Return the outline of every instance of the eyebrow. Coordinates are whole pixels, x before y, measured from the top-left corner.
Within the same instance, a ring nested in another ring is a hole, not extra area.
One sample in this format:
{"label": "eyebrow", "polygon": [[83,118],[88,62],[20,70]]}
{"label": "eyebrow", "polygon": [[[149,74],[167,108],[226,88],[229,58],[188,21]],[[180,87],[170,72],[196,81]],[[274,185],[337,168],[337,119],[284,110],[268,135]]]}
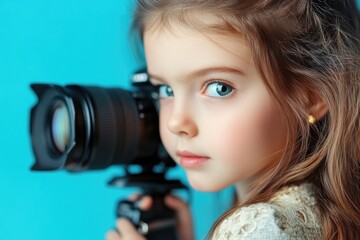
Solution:
{"label": "eyebrow", "polygon": [[[214,67],[209,67],[193,71],[188,74],[185,75],[185,79],[199,78],[199,77],[214,73],[228,73],[240,75],[245,75],[244,72],[240,69],[231,67],[219,66],[221,67],[218,66]],[[149,74],[151,80],[162,82],[166,83],[165,79],[160,76],[154,74],[148,73],[148,76]]]}

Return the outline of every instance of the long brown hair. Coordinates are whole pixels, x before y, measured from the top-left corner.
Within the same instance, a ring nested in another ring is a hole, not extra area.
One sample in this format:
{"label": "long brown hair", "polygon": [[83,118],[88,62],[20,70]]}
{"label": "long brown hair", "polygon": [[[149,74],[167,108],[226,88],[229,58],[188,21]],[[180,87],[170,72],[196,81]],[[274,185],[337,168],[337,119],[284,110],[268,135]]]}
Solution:
{"label": "long brown hair", "polygon": [[[134,27],[141,35],[147,30],[155,27],[170,27],[172,23],[181,23],[202,31],[213,31],[245,38],[252,51],[255,63],[269,92],[281,111],[286,122],[287,138],[284,154],[274,167],[254,182],[248,198],[223,215],[214,225],[211,235],[220,222],[240,206],[268,201],[274,193],[286,185],[311,182],[317,187],[317,197],[322,215],[324,239],[358,239],[360,231],[360,60],[360,19],[355,0],[298,0],[294,1],[260,0],[138,0],[134,20]],[[308,114],[304,99],[309,91],[324,100],[328,107],[328,111],[322,119],[311,125],[307,121]],[[209,14],[218,21],[207,22],[197,13]]]}

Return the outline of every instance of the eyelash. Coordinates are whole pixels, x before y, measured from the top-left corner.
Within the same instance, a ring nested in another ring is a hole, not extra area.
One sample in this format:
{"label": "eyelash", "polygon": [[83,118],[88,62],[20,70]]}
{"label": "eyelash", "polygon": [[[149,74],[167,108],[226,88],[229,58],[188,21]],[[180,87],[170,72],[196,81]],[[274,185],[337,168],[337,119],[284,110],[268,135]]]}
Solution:
{"label": "eyelash", "polygon": [[[160,92],[160,88],[164,86],[170,86],[167,84],[153,84],[151,83],[153,87],[153,90],[156,94],[157,92],[157,97],[158,101],[160,99],[162,99]],[[167,98],[166,96],[165,98]]]}
{"label": "eyelash", "polygon": [[[226,81],[217,79],[213,79],[211,80],[205,81],[205,82],[202,87],[202,93],[205,93],[207,89],[208,89],[210,85],[214,83],[223,84],[232,88],[233,92],[228,95],[220,98],[224,99],[227,98],[231,96],[235,90],[235,87],[230,83]],[[215,97],[214,97],[212,98],[217,98]]]}
{"label": "eyelash", "polygon": [[[201,91],[203,93],[205,93],[207,89],[208,89],[211,84],[216,83],[222,84],[226,85],[230,87],[235,91],[235,88],[229,82],[222,80],[217,79],[214,79],[206,81],[202,84]],[[170,86],[167,84],[152,84],[155,89],[155,93],[156,91],[159,95],[159,99],[160,98],[160,94],[159,92],[161,87],[166,86]],[[226,96],[220,98],[224,99],[230,97],[233,93],[230,94]],[[217,97],[213,97],[211,98],[215,98]],[[209,97],[211,97],[210,95]]]}

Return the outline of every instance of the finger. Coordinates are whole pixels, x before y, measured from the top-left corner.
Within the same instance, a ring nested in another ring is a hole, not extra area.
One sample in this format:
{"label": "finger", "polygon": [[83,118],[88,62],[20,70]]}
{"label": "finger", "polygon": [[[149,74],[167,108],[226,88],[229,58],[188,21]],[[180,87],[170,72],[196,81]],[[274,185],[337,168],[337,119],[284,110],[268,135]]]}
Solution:
{"label": "finger", "polygon": [[165,197],[165,203],[171,208],[180,213],[181,212],[189,212],[189,206],[181,199],[177,197],[170,195],[169,195]]}
{"label": "finger", "polygon": [[124,239],[139,240],[145,240],[143,236],[139,233],[137,231],[130,221],[125,218],[120,218],[116,223],[117,228],[118,228],[122,235]]}
{"label": "finger", "polygon": [[188,206],[185,202],[178,198],[170,195],[165,197],[165,202],[169,207],[177,212],[178,221],[182,224],[190,221],[191,223],[191,215],[190,210]]}
{"label": "finger", "polygon": [[140,209],[144,210],[148,210],[152,206],[153,202],[152,198],[149,196],[140,196],[142,195],[137,193],[128,197],[128,200],[131,201],[137,201],[137,205]]}
{"label": "finger", "polygon": [[120,236],[117,231],[111,230],[113,231],[108,231],[106,234],[106,240],[121,240]]}
{"label": "finger", "polygon": [[139,193],[136,193],[131,195],[128,197],[129,202],[130,201],[135,201],[139,199],[141,195]]}
{"label": "finger", "polygon": [[177,215],[178,226],[177,224],[179,235],[180,233],[180,239],[193,239],[193,226],[192,222],[191,213],[189,207],[184,201],[177,197],[170,195],[169,195],[165,197],[165,202],[169,208],[170,208],[176,211]]}
{"label": "finger", "polygon": [[149,210],[150,208],[153,204],[153,199],[149,196],[145,196],[139,201],[138,205],[141,210]]}

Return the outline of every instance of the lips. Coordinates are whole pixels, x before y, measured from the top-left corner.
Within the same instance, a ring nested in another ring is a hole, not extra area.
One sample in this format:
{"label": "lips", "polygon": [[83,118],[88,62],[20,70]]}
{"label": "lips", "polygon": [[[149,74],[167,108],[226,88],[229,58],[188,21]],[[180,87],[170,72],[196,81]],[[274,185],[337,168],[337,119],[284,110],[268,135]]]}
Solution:
{"label": "lips", "polygon": [[176,154],[180,159],[180,165],[185,168],[189,168],[194,169],[192,168],[197,168],[205,164],[210,158],[211,157],[206,156],[198,155],[188,151],[177,151]]}

